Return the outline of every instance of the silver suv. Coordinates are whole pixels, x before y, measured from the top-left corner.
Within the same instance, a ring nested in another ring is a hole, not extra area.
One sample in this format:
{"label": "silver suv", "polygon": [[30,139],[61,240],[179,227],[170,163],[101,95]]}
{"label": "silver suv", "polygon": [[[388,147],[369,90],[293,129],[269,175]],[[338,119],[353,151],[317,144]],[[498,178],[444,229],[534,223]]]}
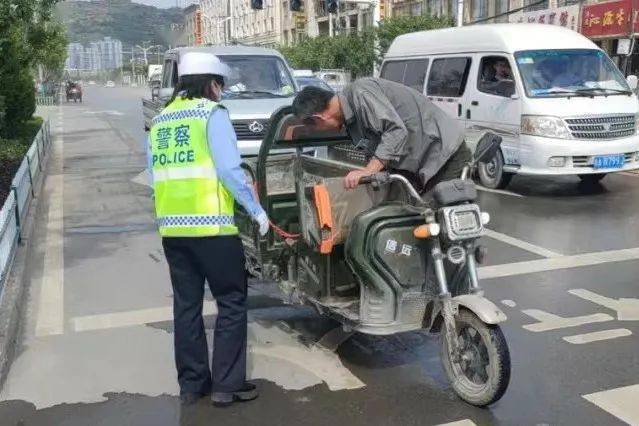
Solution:
{"label": "silver suv", "polygon": [[256,156],[268,126],[268,120],[273,112],[281,107],[290,105],[298,88],[291,71],[283,57],[275,50],[257,47],[235,46],[213,46],[211,47],[195,47],[172,49],[165,53],[161,84],[157,99],[143,99],[144,122],[145,130],[149,130],[154,117],[159,114],[172,94],[177,81],[177,68],[181,55],[190,51],[202,51],[216,55],[230,67],[232,72],[222,95],[222,103],[228,110],[237,135],[239,149],[242,156]]}

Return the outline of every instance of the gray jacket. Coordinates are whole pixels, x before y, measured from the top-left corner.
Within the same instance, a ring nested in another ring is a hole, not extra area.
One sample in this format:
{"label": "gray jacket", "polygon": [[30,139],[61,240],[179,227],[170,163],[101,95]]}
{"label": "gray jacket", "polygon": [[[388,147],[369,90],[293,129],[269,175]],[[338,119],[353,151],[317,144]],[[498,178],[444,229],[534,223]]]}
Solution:
{"label": "gray jacket", "polygon": [[433,177],[463,143],[464,131],[458,121],[447,116],[445,112],[432,103],[417,91],[401,84],[378,78],[362,78],[348,85],[338,95],[346,123],[346,128],[354,143],[367,151],[370,156],[374,156],[387,163],[387,168],[402,170],[418,174],[423,185]]}

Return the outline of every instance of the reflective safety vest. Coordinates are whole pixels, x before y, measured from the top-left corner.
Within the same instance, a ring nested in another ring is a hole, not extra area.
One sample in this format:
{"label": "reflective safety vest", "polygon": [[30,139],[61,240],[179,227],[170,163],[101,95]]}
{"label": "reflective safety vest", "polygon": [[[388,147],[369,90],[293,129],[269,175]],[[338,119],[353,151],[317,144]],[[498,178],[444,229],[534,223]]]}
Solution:
{"label": "reflective safety vest", "polygon": [[210,114],[218,107],[217,103],[201,98],[190,100],[179,96],[153,119],[150,135],[156,216],[160,234],[164,237],[197,237],[238,234],[238,230],[234,223],[234,200],[231,194],[218,179],[213,158],[207,142],[207,124]]}

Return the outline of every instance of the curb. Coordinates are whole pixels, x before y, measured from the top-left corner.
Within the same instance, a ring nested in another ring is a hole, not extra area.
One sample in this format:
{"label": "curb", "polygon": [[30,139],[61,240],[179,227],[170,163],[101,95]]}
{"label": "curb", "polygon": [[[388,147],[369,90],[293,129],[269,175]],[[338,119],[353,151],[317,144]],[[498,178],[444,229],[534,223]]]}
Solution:
{"label": "curb", "polygon": [[15,354],[21,327],[21,321],[26,294],[27,283],[25,277],[27,258],[31,248],[31,242],[35,224],[35,218],[40,206],[40,196],[48,171],[48,163],[49,155],[45,155],[43,169],[37,182],[34,186],[36,196],[32,198],[29,210],[25,218],[22,229],[22,239],[16,248],[16,252],[0,297],[0,390],[2,389]]}

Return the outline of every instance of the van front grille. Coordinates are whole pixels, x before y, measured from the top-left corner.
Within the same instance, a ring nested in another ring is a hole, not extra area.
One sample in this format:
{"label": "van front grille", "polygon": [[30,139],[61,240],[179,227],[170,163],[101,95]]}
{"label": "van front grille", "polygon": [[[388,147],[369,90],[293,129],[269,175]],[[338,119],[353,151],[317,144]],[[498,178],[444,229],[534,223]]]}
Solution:
{"label": "van front grille", "polygon": [[591,140],[602,139],[613,139],[625,137],[635,134],[635,115],[626,114],[622,115],[605,116],[582,118],[569,118],[565,120],[574,138],[579,139]]}

